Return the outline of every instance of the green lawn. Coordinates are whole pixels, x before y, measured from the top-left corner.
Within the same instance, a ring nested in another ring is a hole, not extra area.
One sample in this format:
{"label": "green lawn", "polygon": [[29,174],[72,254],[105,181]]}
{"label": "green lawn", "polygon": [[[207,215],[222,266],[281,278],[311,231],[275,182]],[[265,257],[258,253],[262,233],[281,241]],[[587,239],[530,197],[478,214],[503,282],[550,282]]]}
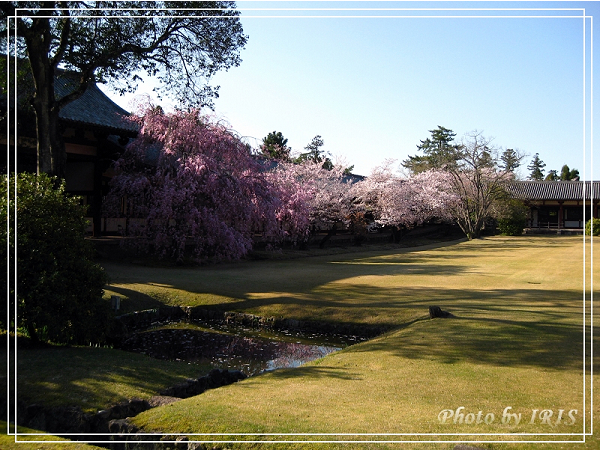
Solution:
{"label": "green lawn", "polygon": [[148,399],[163,389],[179,383],[190,377],[199,377],[205,375],[211,367],[204,364],[190,364],[182,362],[157,360],[140,354],[107,348],[83,347],[57,347],[38,349],[21,349],[17,352],[19,397],[28,403],[42,403],[48,406],[68,405],[81,407],[84,412],[92,413],[131,398]]}
{"label": "green lawn", "polygon": [[[245,262],[204,267],[148,267],[111,263],[104,264],[112,280],[106,295],[121,294],[124,310],[151,308],[163,303],[241,311],[267,316],[390,325],[396,330],[296,369],[275,371],[146,412],[135,418],[137,426],[168,433],[412,433],[416,436],[275,436],[270,439],[450,440],[573,440],[581,436],[480,436],[484,433],[580,433],[583,428],[582,331],[583,284],[583,246],[581,237],[499,237],[413,249],[368,251],[288,260]],[[79,376],[67,383],[47,381],[36,386],[51,397],[64,386],[81,388],[78,397],[92,398],[92,392],[108,391],[113,378],[107,374]],[[132,388],[148,396],[160,383],[151,384],[137,369],[137,355],[127,355],[131,360],[123,365],[122,384],[107,396],[129,396]],[[439,423],[438,416],[442,410],[464,407],[464,413],[495,414],[495,420],[488,424]],[[594,437],[584,446],[573,444],[477,444],[487,448],[600,448],[600,441]],[[454,318],[428,320],[429,305],[438,305],[454,314]],[[553,410],[552,426],[530,420],[534,410]],[[390,448],[452,448],[454,444],[390,444]],[[506,407],[521,415],[520,425],[500,423]],[[472,433],[478,436],[421,436],[425,433]],[[41,365],[41,376],[30,373],[31,380],[48,379],[50,371]],[[158,360],[146,367],[151,373],[163,371]],[[240,448],[272,448],[272,444],[245,444]],[[314,448],[314,444],[287,444],[289,448]],[[569,411],[576,409],[574,425],[567,425]],[[344,444],[326,444],[318,448],[351,448]],[[173,367],[173,376],[182,376],[181,365]],[[562,408],[563,424],[553,425]],[[23,367],[35,359],[24,354]],[[235,436],[231,440],[266,438]],[[119,353],[107,349],[107,358]],[[365,444],[363,448],[380,448],[374,444]],[[598,397],[593,406],[598,416]],[[587,290],[591,276],[586,273]]]}
{"label": "green lawn", "polygon": [[[4,450],[60,450],[66,448],[70,450],[101,450],[101,447],[96,446],[83,443],[74,443],[64,439],[55,436],[47,435],[27,436],[23,434],[31,433],[40,433],[40,431],[31,429],[24,427],[18,427],[19,435],[17,440],[14,435],[7,435],[7,425],[5,421],[0,421],[0,448]],[[59,441],[50,443],[27,443],[28,440],[39,441]],[[11,433],[15,431],[11,429]]]}
{"label": "green lawn", "polygon": [[[294,433],[580,433],[583,425],[582,348],[583,245],[581,237],[551,237],[494,238],[413,250],[347,254],[274,262],[266,261],[199,268],[160,269],[106,265],[114,280],[110,291],[172,304],[204,305],[264,315],[398,326],[397,330],[371,341],[357,345],[298,369],[276,371],[164,407],[145,412],[134,420],[139,426],[165,432]],[[445,409],[455,410],[463,405],[467,412],[496,415],[491,424],[439,423],[438,414]],[[555,418],[564,409],[562,424],[542,424],[539,418],[530,423],[533,410],[552,409]],[[428,305],[438,305],[456,315],[453,319],[427,319]],[[520,425],[500,423],[505,407],[522,416]],[[575,425],[564,424],[570,410],[577,410]],[[544,436],[548,440],[570,440],[574,436]],[[378,437],[373,439],[416,439],[420,437]],[[550,448],[569,448],[570,444],[550,444]],[[597,438],[587,448],[599,447]],[[503,444],[489,444],[494,448],[503,448]],[[490,440],[512,438],[490,436]],[[541,439],[535,436],[520,439]]]}

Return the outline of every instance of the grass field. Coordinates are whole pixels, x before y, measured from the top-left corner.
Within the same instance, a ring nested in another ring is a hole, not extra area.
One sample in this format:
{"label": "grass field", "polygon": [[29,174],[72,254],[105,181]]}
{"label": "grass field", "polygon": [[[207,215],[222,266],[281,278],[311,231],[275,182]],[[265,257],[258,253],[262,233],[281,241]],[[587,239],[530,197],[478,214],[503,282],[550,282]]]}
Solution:
{"label": "grass field", "polygon": [[144,355],[107,348],[83,347],[56,347],[37,349],[20,349],[17,354],[19,397],[28,404],[35,403],[42,399],[45,406],[79,406],[84,412],[91,413],[132,398],[148,399],[163,389],[181,382],[187,378],[197,378],[207,373],[211,367],[205,364],[190,364],[183,362],[157,360]]}
{"label": "grass field", "polygon": [[[588,437],[585,445],[556,442],[581,439],[585,397],[587,419],[590,415],[590,399],[583,388],[583,246],[581,237],[514,237],[499,237],[414,249],[362,252],[274,261],[257,261],[196,268],[177,267],[167,268],[105,263],[111,282],[106,295],[120,294],[125,310],[152,308],[161,304],[194,305],[279,317],[388,325],[396,330],[296,369],[282,369],[143,413],[133,420],[145,429],[169,433],[333,433],[333,436],[273,436],[277,440],[447,440],[440,444],[388,444],[392,448],[452,448],[454,441],[542,440],[555,442],[548,444],[477,443],[485,448],[600,448],[598,437]],[[440,412],[461,407],[467,421],[488,418],[490,423],[439,423]],[[452,312],[453,318],[428,320],[428,308],[432,304]],[[502,423],[503,411],[522,415],[519,423]],[[313,448],[315,444],[289,443],[276,448]],[[347,444],[321,444],[319,448],[349,448]],[[232,440],[262,440],[266,437],[236,436]],[[441,433],[467,433],[475,436],[435,436]],[[347,436],[358,433],[377,433],[376,437]],[[554,412],[544,420],[539,415],[543,409]],[[273,446],[243,443],[240,448]],[[501,433],[507,436],[486,436],[485,433]],[[594,412],[597,417],[599,402],[594,402]],[[589,290],[591,274],[585,274]],[[588,243],[586,254],[589,260],[591,249]],[[408,435],[385,436],[399,433],[413,433]],[[364,448],[381,446],[367,443]]]}
{"label": "grass field", "polygon": [[[7,423],[0,420],[0,448],[3,450],[35,450],[39,449],[48,450],[60,450],[66,448],[70,450],[101,450],[101,447],[90,445],[83,443],[75,443],[63,438],[49,435],[41,436],[27,436],[24,434],[33,433],[40,433],[40,431],[22,427],[18,427],[18,442],[16,442],[14,435],[7,435]],[[59,441],[50,443],[27,443],[26,440],[41,441]],[[11,434],[15,431],[11,429]]]}
{"label": "grass field", "polygon": [[[371,341],[350,348],[299,369],[277,371],[145,413],[134,419],[139,426],[167,432],[281,433],[581,433],[583,425],[582,332],[583,290],[583,247],[581,237],[536,237],[498,237],[413,250],[347,254],[276,262],[266,261],[194,269],[186,268],[160,269],[107,266],[108,272],[115,275],[110,290],[139,302],[196,305],[208,305],[262,315],[398,326],[397,330]],[[496,420],[489,424],[439,423],[438,414],[445,409],[455,410],[463,405],[466,413],[494,413]],[[428,320],[427,306],[438,305],[454,314],[455,318]],[[552,409],[555,420],[563,409],[561,424],[531,418],[534,410]],[[506,406],[522,417],[520,425],[500,423]],[[542,436],[541,440],[570,440],[571,436]],[[578,410],[574,425],[565,419],[570,410]],[[408,439],[380,436],[373,439]],[[518,440],[541,439],[535,435]],[[491,436],[489,440],[513,439]],[[587,445],[597,446],[597,439]]]}

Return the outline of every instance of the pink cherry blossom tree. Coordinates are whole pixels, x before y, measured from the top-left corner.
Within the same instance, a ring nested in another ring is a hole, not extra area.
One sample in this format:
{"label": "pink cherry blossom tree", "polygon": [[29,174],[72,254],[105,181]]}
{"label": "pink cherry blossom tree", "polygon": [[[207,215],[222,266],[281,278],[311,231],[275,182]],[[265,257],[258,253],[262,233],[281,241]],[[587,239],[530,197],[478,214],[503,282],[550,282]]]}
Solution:
{"label": "pink cherry blossom tree", "polygon": [[271,185],[273,194],[278,200],[275,213],[279,227],[274,238],[278,237],[295,245],[305,243],[310,235],[311,215],[309,205],[315,194],[314,185],[302,178],[302,166],[287,162],[279,161],[266,175]]}
{"label": "pink cherry blossom tree", "polygon": [[324,241],[331,237],[339,223],[348,225],[351,213],[353,196],[350,191],[350,184],[348,178],[344,173],[346,167],[341,164],[335,165],[330,170],[323,168],[322,162],[309,160],[294,163],[279,162],[270,175],[272,182],[279,190],[278,196],[281,202],[281,209],[278,213],[278,219],[283,225],[284,229],[290,238],[295,242],[300,238],[305,241],[310,233],[311,228],[325,229],[329,232]]}
{"label": "pink cherry blossom tree", "polygon": [[451,219],[451,212],[458,199],[451,187],[452,177],[448,173],[437,170],[429,170],[407,178],[396,175],[392,169],[393,160],[388,160],[381,166],[375,168],[366,180],[358,184],[352,189],[359,205],[373,216],[378,225],[390,227],[394,230],[409,229],[421,224],[433,218],[444,219]]}
{"label": "pink cherry blossom tree", "polygon": [[117,174],[111,181],[111,192],[107,202],[108,212],[115,214],[119,208],[126,217],[143,219],[129,222],[126,235],[136,238],[132,240],[138,248],[152,251],[162,257],[174,257],[180,261],[184,258],[186,247],[192,249],[192,256],[199,261],[211,259],[238,259],[251,250],[253,233],[259,231],[271,237],[279,236],[282,231],[276,215],[282,211],[279,197],[273,194],[272,185],[258,161],[251,155],[248,147],[226,126],[215,122],[195,111],[166,114],[159,108],[149,108],[136,119],[140,126],[139,136],[127,148],[115,165]]}

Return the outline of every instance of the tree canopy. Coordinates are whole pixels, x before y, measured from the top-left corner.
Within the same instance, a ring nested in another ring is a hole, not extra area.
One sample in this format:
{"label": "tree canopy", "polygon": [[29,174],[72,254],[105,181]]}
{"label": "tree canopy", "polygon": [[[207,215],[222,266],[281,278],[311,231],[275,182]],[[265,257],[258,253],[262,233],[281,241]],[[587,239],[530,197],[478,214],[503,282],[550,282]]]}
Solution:
{"label": "tree canopy", "polygon": [[561,169],[560,179],[564,181],[577,180],[579,179],[579,171],[576,169],[570,169],[568,165],[565,164]]}
{"label": "tree canopy", "polygon": [[534,180],[544,180],[544,168],[546,165],[540,158],[537,152],[534,157],[530,163],[527,167],[528,170],[530,170],[529,179]]}
{"label": "tree canopy", "polygon": [[266,136],[263,140],[260,149],[262,155],[268,158],[286,161],[290,161],[290,153],[291,149],[287,146],[288,139],[284,137],[282,133],[280,132],[273,131]]}
{"label": "tree canopy", "polygon": [[[138,138],[128,146],[124,154],[116,163],[117,174],[111,181],[111,192],[107,202],[107,212],[142,221],[131,220],[126,231],[138,248],[152,251],[159,255],[184,260],[187,246],[191,251],[191,256],[198,261],[240,258],[251,249],[253,232],[260,230],[268,236],[281,233],[275,215],[280,202],[274,192],[259,161],[250,154],[247,147],[231,130],[200,115],[199,111],[165,113],[159,108],[150,107],[138,120],[141,128]],[[121,212],[121,199],[127,199],[125,210]]]}
{"label": "tree canopy", "polygon": [[507,149],[500,155],[500,162],[499,167],[504,170],[510,172],[514,173],[518,168],[521,164],[522,156],[519,155],[518,152],[513,149]]}
{"label": "tree canopy", "polygon": [[409,229],[432,219],[451,219],[449,212],[452,206],[458,199],[451,189],[451,177],[446,171],[434,169],[419,173],[408,178],[400,177],[393,173],[391,166],[394,160],[388,160],[381,166],[376,167],[366,179],[352,187],[351,192],[356,198],[357,205],[373,216],[377,225]]}
{"label": "tree canopy", "polygon": [[[499,149],[492,145],[492,140],[475,131],[466,135],[459,144],[454,143],[455,132],[440,126],[435,130],[430,130],[431,137],[424,140],[417,147],[424,152],[424,156],[410,157],[401,164],[413,173],[429,173],[432,169],[442,171],[446,176],[445,180],[450,193],[454,195],[455,201],[445,202],[447,210],[469,239],[480,237],[487,220],[494,216],[496,207],[506,196],[504,185],[514,178],[514,170],[519,167],[522,156],[510,148],[501,153]],[[445,192],[439,176],[428,182],[438,186],[436,190],[442,196]]]}
{"label": "tree canopy", "polygon": [[454,164],[460,156],[460,145],[454,144],[454,137],[457,135],[451,130],[438,125],[438,129],[430,130],[431,137],[421,141],[417,146],[418,150],[424,153],[424,155],[411,156],[402,162],[402,166],[408,169],[414,174],[433,169],[439,169],[450,164]]}
{"label": "tree canopy", "polygon": [[[244,47],[246,40],[234,2],[226,1],[166,1],[162,2],[138,1],[123,2],[111,1],[82,2],[78,1],[38,1],[34,2],[0,2],[0,42],[6,48],[7,25],[11,36],[16,32],[17,42],[11,42],[11,55],[27,59],[34,88],[32,103],[35,112],[38,144],[38,172],[44,172],[64,177],[66,155],[58,127],[58,114],[63,107],[81,96],[91,82],[110,82],[120,93],[134,90],[143,72],[160,81],[159,92],[166,93],[188,106],[210,105],[219,88],[209,86],[208,81],[218,70],[225,70],[240,64],[239,50]],[[58,68],[76,71],[79,75],[78,81],[69,94],[59,98],[55,98],[54,81]],[[3,88],[12,87],[12,82]]]}
{"label": "tree canopy", "polygon": [[312,161],[312,162],[321,164],[324,169],[330,170],[333,168],[333,164],[330,158],[328,153],[321,149],[323,148],[324,142],[323,138],[317,134],[305,148],[306,152],[302,153],[296,158],[296,162]]}

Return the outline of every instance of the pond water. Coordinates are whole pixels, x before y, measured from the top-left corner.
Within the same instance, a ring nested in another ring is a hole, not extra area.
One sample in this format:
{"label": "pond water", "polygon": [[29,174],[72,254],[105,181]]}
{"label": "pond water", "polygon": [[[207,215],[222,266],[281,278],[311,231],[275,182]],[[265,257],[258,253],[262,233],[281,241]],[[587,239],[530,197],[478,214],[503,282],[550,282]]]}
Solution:
{"label": "pond water", "polygon": [[209,363],[215,367],[226,369],[237,369],[249,376],[281,368],[296,367],[341,349],[349,344],[352,338],[346,340],[316,335],[307,336],[289,332],[271,333],[244,328],[232,328],[216,325],[209,327],[185,323],[169,325],[134,334],[124,342],[122,349],[144,354],[161,359],[186,361],[192,363]]}

